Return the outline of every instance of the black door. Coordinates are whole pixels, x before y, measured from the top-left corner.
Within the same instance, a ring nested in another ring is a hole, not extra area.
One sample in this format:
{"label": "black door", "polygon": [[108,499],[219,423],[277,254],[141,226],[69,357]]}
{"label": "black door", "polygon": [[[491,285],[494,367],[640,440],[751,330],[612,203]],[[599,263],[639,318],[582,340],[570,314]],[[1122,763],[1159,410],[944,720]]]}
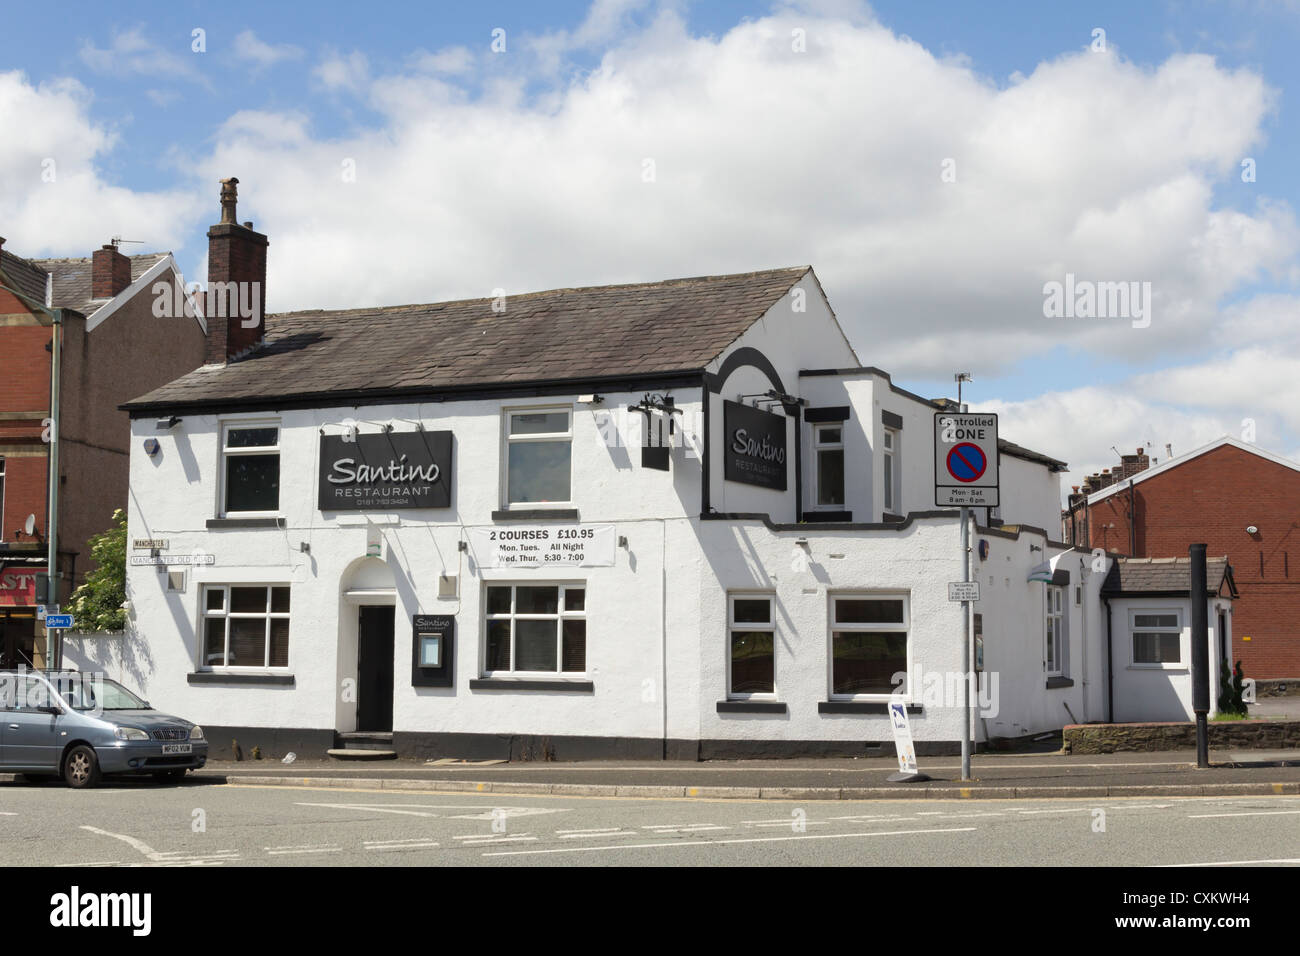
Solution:
{"label": "black door", "polygon": [[359,611],[358,669],[358,731],[378,731],[387,732],[392,730],[394,661],[394,606],[362,606]]}
{"label": "black door", "polygon": [[29,668],[34,667],[35,626],[35,610],[7,611],[0,609],[0,667],[11,668],[22,666]]}

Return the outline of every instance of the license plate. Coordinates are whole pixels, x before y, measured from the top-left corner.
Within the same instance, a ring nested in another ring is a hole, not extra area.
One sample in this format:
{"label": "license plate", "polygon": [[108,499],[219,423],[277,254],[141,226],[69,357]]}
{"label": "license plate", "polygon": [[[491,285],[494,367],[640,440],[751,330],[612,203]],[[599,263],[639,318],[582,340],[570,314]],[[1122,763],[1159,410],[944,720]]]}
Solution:
{"label": "license plate", "polygon": [[192,753],[192,744],[188,743],[162,744],[162,754],[187,754]]}

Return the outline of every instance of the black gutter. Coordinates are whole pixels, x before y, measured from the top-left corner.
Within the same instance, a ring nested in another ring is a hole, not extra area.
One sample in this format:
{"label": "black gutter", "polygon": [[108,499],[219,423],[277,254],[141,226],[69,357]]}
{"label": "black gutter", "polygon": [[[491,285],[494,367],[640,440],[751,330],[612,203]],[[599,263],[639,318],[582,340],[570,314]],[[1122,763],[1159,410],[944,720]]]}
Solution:
{"label": "black gutter", "polygon": [[703,382],[704,371],[699,369],[566,379],[541,379],[511,384],[496,382],[436,388],[421,386],[394,388],[307,392],[286,396],[273,395],[218,399],[131,401],[117,406],[135,418],[144,418],[164,412],[176,413],[269,410],[274,409],[338,407],[356,407],[381,404],[436,403],[459,400],[514,396],[527,397],[573,393],[621,386],[626,391],[697,386]]}
{"label": "black gutter", "polygon": [[701,515],[706,516],[711,512],[710,495],[710,445],[709,440],[711,412],[710,389],[707,384],[702,384],[702,408],[703,418],[701,447],[702,481]]}

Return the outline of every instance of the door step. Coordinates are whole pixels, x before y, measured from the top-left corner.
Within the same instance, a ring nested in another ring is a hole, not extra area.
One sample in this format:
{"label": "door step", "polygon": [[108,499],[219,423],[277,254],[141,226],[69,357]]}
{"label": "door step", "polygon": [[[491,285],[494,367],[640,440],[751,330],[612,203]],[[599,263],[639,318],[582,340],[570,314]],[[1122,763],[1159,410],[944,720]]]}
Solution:
{"label": "door step", "polygon": [[393,736],[391,732],[355,732],[335,733],[336,747],[326,752],[331,758],[343,760],[373,760],[396,759],[397,753],[392,748],[392,740]]}

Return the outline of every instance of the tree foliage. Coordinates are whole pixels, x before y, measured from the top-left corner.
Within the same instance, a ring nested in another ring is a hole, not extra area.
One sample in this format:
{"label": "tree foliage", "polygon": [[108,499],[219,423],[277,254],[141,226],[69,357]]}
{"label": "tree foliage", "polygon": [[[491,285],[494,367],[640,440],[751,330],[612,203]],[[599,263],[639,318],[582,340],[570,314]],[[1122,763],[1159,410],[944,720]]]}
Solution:
{"label": "tree foliage", "polygon": [[113,515],[111,528],[89,540],[91,555],[97,566],[87,574],[85,581],[71,596],[69,610],[74,616],[78,630],[103,632],[124,630],[127,613],[122,606],[126,599],[126,566],[127,520],[123,509],[117,509]]}

